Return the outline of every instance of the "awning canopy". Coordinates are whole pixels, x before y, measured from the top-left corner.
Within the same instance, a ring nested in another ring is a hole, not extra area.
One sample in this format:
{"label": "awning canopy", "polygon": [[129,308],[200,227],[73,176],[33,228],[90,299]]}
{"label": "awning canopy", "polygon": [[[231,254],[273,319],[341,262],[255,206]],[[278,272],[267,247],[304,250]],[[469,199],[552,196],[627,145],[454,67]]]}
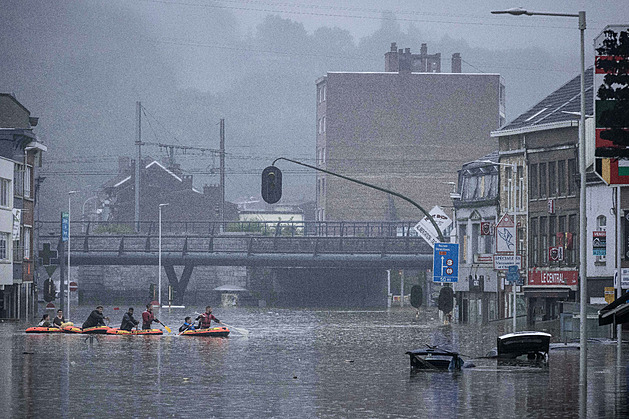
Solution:
{"label": "awning canopy", "polygon": [[619,324],[629,323],[629,293],[625,293],[620,297],[610,304],[599,310],[599,325],[605,325],[614,323]]}
{"label": "awning canopy", "polygon": [[570,292],[570,288],[566,287],[553,287],[549,286],[545,287],[535,287],[525,286],[523,288],[525,297],[532,298],[556,298],[561,300],[565,300],[569,298]]}

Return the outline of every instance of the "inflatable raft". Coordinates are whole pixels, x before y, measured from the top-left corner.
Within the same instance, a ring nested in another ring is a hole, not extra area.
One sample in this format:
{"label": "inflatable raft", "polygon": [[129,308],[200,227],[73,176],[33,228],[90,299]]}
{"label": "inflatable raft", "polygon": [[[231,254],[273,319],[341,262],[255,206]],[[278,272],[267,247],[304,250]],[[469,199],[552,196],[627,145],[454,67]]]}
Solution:
{"label": "inflatable raft", "polygon": [[159,329],[133,330],[129,331],[117,328],[111,328],[105,333],[115,335],[162,335],[163,331]]}
{"label": "inflatable raft", "polygon": [[63,332],[68,333],[82,333],[82,329],[78,327],[74,326],[66,326],[62,328]]}
{"label": "inflatable raft", "polygon": [[27,328],[25,332],[28,333],[48,333],[63,332],[63,330],[59,328],[53,327],[48,327],[34,326],[36,327],[31,327]]}
{"label": "inflatable raft", "polygon": [[194,336],[217,337],[228,337],[230,331],[227,327],[221,326],[223,327],[218,327],[202,329],[188,330],[181,333],[181,335],[190,336]]}
{"label": "inflatable raft", "polygon": [[110,328],[107,326],[95,326],[97,327],[93,327],[82,329],[82,333],[85,334],[106,334]]}

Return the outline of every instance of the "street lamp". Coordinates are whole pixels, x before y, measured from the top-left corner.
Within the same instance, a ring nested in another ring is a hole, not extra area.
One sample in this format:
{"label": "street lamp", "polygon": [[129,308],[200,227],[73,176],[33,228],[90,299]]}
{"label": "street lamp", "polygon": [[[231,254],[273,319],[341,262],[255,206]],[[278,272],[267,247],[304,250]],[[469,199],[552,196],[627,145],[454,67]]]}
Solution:
{"label": "street lamp", "polygon": [[[509,192],[512,196],[513,209],[514,235],[513,261],[513,265],[517,266],[517,222],[516,189],[515,182],[517,178],[516,174],[518,165],[517,163],[505,163],[495,162],[488,160],[482,160],[479,162],[484,163],[493,164],[512,168],[512,180]],[[513,332],[515,333],[517,329],[517,307],[516,282],[512,283],[513,305],[512,313],[513,315]]]}
{"label": "street lamp", "polygon": [[169,205],[167,202],[163,204],[159,204],[158,229],[158,304],[161,309],[162,304],[161,299],[161,282],[162,260],[162,207]]}
{"label": "street lamp", "polygon": [[586,259],[587,255],[586,242],[587,227],[586,220],[586,173],[585,150],[585,119],[586,115],[585,102],[585,59],[584,36],[586,25],[586,11],[580,11],[576,14],[572,14],[545,12],[531,12],[521,8],[513,8],[501,11],[492,11],[491,14],[509,14],[518,16],[523,15],[531,16],[535,15],[565,17],[574,17],[578,18],[578,28],[580,31],[580,71],[581,75],[580,94],[579,150],[580,192],[580,233],[579,240],[580,250],[579,254],[580,262],[580,323],[580,366],[582,385],[585,385],[587,377],[587,330],[586,326],[587,320],[587,312],[586,308],[587,298],[587,263]]}
{"label": "street lamp", "polygon": [[68,243],[67,266],[67,315],[70,320],[70,281],[71,283],[70,276],[70,272],[71,250],[71,227],[71,199],[72,195],[76,194],[78,192],[74,190],[68,192]]}

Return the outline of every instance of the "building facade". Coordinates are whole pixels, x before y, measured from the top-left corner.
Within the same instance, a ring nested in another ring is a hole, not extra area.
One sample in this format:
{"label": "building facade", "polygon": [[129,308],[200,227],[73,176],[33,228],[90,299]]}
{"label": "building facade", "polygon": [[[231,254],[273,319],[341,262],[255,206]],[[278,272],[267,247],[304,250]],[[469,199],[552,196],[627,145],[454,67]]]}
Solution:
{"label": "building facade", "polygon": [[37,211],[37,191],[39,184],[38,168],[41,164],[42,153],[48,149],[38,139],[33,130],[39,119],[31,116],[29,111],[12,94],[0,93],[0,266],[0,318],[27,318],[33,314],[35,310],[37,284],[35,282],[36,258],[33,249],[37,249],[34,229]]}
{"label": "building facade", "polygon": [[[316,132],[316,163],[318,167],[401,193],[428,209],[436,205],[449,206],[449,183],[456,181],[455,172],[473,155],[485,155],[496,149],[496,140],[490,137],[490,132],[497,129],[504,120],[504,86],[498,74],[441,73],[436,58],[430,56],[424,51],[417,55],[411,54],[410,49],[395,51],[396,46],[392,44],[392,50],[385,55],[385,72],[358,73],[354,72],[329,72],[317,81]],[[318,171],[316,189],[316,220],[321,221],[344,220],[384,220],[391,212],[387,195]],[[408,203],[396,200],[395,213],[400,220],[418,220],[422,216],[417,209]],[[460,55],[453,60],[453,71],[460,71]]]}
{"label": "building facade", "polygon": [[497,151],[468,163],[464,164],[458,174],[458,193],[452,194],[453,201],[456,236],[459,247],[459,282],[452,284],[456,294],[459,322],[475,324],[484,324],[500,317],[501,285],[493,265],[493,255],[495,251],[494,228],[498,220],[499,208],[499,178],[498,153]]}
{"label": "building facade", "polygon": [[[580,76],[571,80],[530,109],[499,130],[492,133],[493,137],[498,138],[502,166],[501,187],[501,207],[513,212],[515,199],[515,211],[518,216],[518,253],[522,255],[522,268],[519,274],[526,278],[520,294],[526,299],[526,312],[529,325],[537,321],[556,319],[562,311],[562,302],[577,300],[579,282],[579,235],[578,135],[580,99]],[[586,72],[586,103],[592,103],[592,68]],[[510,168],[510,164],[515,164],[517,169]],[[591,105],[587,111],[591,115]]]}

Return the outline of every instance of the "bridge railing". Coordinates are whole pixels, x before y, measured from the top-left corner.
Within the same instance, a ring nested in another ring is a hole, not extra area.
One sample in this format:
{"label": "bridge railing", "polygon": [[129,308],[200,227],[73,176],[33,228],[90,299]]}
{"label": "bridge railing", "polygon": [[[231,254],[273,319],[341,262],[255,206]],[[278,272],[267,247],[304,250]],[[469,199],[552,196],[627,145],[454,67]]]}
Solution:
{"label": "bridge railing", "polygon": [[[335,237],[383,237],[416,236],[413,227],[417,222],[359,221],[229,221],[224,222],[212,221],[162,221],[162,235],[198,236],[212,236],[238,234],[253,236],[310,237],[318,236]],[[70,225],[71,236],[84,235],[112,235],[129,236],[140,235],[157,236],[159,227],[157,221],[143,221],[139,223],[139,232],[135,231],[134,222],[87,221],[71,220]],[[59,221],[40,221],[38,225],[40,237],[51,237],[60,235],[61,227]]]}
{"label": "bridge railing", "polygon": [[[421,237],[336,237],[326,236],[304,237],[275,236],[271,237],[257,236],[230,236],[212,237],[169,235],[162,235],[162,252],[178,254],[235,253],[262,254],[360,254],[427,254],[433,251]],[[158,240],[155,236],[143,235],[86,235],[78,234],[71,240],[71,252],[113,254],[151,254],[156,255],[159,249]],[[51,249],[56,249],[58,239],[50,242]]]}

